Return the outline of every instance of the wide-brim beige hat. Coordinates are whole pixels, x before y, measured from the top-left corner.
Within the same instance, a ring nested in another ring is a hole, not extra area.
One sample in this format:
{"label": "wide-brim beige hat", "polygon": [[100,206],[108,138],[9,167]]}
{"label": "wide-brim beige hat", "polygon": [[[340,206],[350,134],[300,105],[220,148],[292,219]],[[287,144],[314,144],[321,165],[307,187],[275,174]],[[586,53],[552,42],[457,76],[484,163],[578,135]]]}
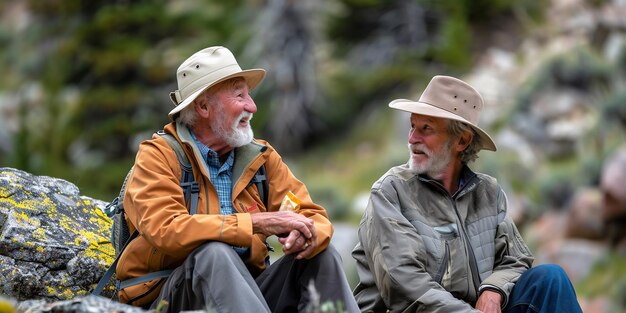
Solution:
{"label": "wide-brim beige hat", "polygon": [[418,101],[403,99],[394,100],[389,103],[389,107],[396,109],[418,114],[460,121],[470,126],[474,129],[481,139],[481,149],[496,151],[496,146],[494,142],[488,134],[478,126],[478,124],[483,106],[483,100],[481,95],[470,85],[454,77],[438,75],[432,78],[428,85],[420,97]]}
{"label": "wide-brim beige hat", "polygon": [[224,47],[218,46],[214,46],[202,50],[192,55],[179,66],[177,73],[178,90],[170,93],[170,97],[176,107],[168,113],[168,117],[173,118],[179,112],[196,99],[205,90],[223,81],[237,77],[243,77],[248,85],[249,90],[252,90],[261,82],[265,75],[265,70],[261,69],[256,69],[242,70],[231,51]]}

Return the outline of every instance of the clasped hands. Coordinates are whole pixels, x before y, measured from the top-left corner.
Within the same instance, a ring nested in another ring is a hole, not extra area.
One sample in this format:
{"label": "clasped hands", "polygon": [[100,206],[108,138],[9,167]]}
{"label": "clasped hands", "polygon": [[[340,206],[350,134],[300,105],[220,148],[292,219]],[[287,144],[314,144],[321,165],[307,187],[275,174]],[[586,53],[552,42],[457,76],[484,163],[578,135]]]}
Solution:
{"label": "clasped hands", "polygon": [[278,240],[283,246],[283,253],[288,254],[297,253],[296,259],[302,259],[308,257],[315,249],[317,245],[317,238],[313,220],[302,215],[288,211],[280,211],[276,212],[262,212],[251,214],[254,233],[260,233],[268,237],[272,235],[278,235]]}

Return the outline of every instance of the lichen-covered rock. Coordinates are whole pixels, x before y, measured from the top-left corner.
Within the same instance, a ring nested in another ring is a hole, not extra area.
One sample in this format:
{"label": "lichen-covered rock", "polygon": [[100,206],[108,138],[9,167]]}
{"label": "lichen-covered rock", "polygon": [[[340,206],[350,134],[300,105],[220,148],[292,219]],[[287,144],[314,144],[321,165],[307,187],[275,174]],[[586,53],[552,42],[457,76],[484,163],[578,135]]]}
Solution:
{"label": "lichen-covered rock", "polygon": [[20,303],[17,307],[18,312],[39,313],[59,312],[68,313],[97,313],[101,312],[114,313],[136,313],[149,312],[142,309],[117,302],[101,297],[93,296],[81,296],[71,300],[59,301],[48,303],[42,300],[31,300]]}
{"label": "lichen-covered rock", "polygon": [[0,293],[21,300],[35,299],[52,300],[68,300],[80,295],[86,295],[113,261],[115,252],[110,242],[110,232],[112,221],[102,212],[106,202],[81,196],[78,188],[73,184],[61,179],[43,176],[36,176],[20,170],[9,168],[0,168]]}

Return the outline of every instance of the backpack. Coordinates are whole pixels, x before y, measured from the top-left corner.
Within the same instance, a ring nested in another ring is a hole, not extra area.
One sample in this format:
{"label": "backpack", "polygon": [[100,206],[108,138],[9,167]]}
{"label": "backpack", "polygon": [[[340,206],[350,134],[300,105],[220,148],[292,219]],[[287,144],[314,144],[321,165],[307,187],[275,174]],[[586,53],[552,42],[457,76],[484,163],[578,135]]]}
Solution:
{"label": "backpack", "polygon": [[[109,282],[115,272],[118,261],[122,252],[131,241],[139,235],[138,229],[131,234],[124,213],[123,200],[127,182],[132,173],[134,167],[131,167],[124,180],[118,196],[113,199],[105,208],[105,212],[113,221],[111,232],[111,242],[115,250],[115,260],[104,274],[91,294],[94,295],[100,295],[105,287]],[[179,142],[171,135],[170,135],[161,130],[156,133],[164,138],[169,145],[175,152],[181,168],[181,179],[180,186],[183,190],[185,202],[188,210],[191,214],[196,214],[197,210],[199,189],[199,185],[194,179],[190,161]],[[118,291],[127,287],[149,281],[155,279],[168,277],[173,270],[169,269],[150,273],[137,277],[122,281],[116,279],[115,284],[114,297],[116,297]],[[248,185],[256,184],[260,196],[263,203],[267,208],[267,195],[268,191],[265,170],[265,165],[262,165]]]}

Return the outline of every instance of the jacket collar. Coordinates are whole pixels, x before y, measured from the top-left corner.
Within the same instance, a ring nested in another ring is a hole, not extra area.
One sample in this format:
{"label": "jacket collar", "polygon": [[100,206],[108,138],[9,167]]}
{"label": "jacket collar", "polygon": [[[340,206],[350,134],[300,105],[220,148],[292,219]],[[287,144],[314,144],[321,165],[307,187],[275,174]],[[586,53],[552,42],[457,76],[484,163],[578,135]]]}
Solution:
{"label": "jacket collar", "polygon": [[192,148],[193,158],[200,167],[201,170],[206,177],[210,177],[209,172],[208,166],[207,166],[206,162],[199,162],[196,160],[203,160],[203,158],[199,148],[196,144],[188,128],[183,124],[176,120],[175,125],[175,131],[179,138],[181,142],[187,145]]}
{"label": "jacket collar", "polygon": [[[235,162],[233,168],[233,182],[236,182],[243,174],[244,170],[252,165],[251,163],[268,148],[265,146],[254,141],[250,143],[241,147],[235,148]],[[256,172],[260,166],[252,169]]]}
{"label": "jacket collar", "polygon": [[[474,189],[478,181],[473,179],[478,175],[474,172],[465,164],[461,170],[460,182],[460,186],[456,193],[451,197],[459,197],[468,192]],[[447,194],[448,193],[444,187],[437,181],[425,174],[419,174],[418,179],[423,182],[436,187]]]}
{"label": "jacket collar", "polygon": [[[268,148],[265,146],[254,141],[241,147],[235,148],[235,161],[233,167],[232,175],[233,187],[236,183],[244,173],[245,169],[252,166],[253,161]],[[188,128],[177,120],[176,125],[176,131],[181,141],[182,142],[187,144],[192,148],[195,160],[203,160],[200,151],[195,142]],[[204,173],[208,178],[209,170],[205,162],[198,162]],[[255,171],[262,165],[251,168]]]}

